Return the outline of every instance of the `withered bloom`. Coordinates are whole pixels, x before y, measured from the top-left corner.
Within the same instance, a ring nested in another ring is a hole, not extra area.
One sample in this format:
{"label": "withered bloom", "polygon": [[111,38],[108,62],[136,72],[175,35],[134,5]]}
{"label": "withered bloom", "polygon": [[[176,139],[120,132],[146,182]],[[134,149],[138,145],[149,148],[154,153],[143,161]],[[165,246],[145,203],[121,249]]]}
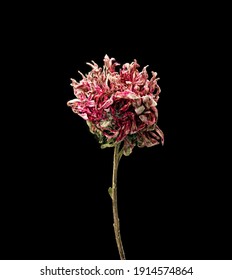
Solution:
{"label": "withered bloom", "polygon": [[80,72],[82,79],[78,82],[73,79],[71,85],[74,91],[75,99],[68,101],[67,105],[71,107],[73,111],[87,121],[90,131],[97,136],[102,148],[109,147],[114,147],[118,142],[123,142],[123,154],[129,156],[135,146],[142,147],[150,147],[164,142],[164,136],[157,124],[158,116],[157,104],[161,90],[157,83],[159,79],[156,72],[152,72],[152,76],[150,80],[148,79],[147,66],[143,68],[141,72],[138,71],[139,65],[135,59],[132,63],[126,63],[116,72],[116,67],[120,65],[114,58],[110,58],[105,54],[103,68],[100,67],[93,61],[87,64],[93,68],[88,74],[84,75]]}
{"label": "withered bloom", "polygon": [[71,107],[73,111],[84,119],[87,123],[91,133],[95,134],[102,148],[110,147],[114,147],[112,185],[108,190],[112,200],[113,218],[113,224],[118,251],[121,259],[125,260],[126,258],[121,238],[117,201],[117,175],[119,162],[123,154],[127,156],[131,154],[133,149],[136,145],[139,147],[150,147],[159,144],[164,144],[164,136],[157,124],[158,116],[157,104],[161,90],[157,83],[158,80],[156,72],[152,72],[152,78],[148,79],[147,67],[144,67],[141,72],[138,71],[139,65],[135,59],[132,63],[126,63],[116,72],[116,67],[120,65],[114,58],[110,58],[105,54],[103,68],[100,67],[93,61],[87,64],[93,68],[88,74],[84,75],[80,72],[82,79],[78,82],[71,78],[72,85],[76,98],[67,102],[67,105]]}

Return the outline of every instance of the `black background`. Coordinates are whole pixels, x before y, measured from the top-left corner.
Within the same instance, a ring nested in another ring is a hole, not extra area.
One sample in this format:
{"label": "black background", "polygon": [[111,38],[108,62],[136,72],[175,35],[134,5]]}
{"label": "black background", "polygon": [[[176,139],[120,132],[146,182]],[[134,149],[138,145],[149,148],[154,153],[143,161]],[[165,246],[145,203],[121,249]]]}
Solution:
{"label": "black background", "polygon": [[222,57],[214,39],[216,33],[220,35],[214,23],[214,17],[205,19],[205,10],[192,7],[167,7],[163,9],[157,7],[115,4],[111,7],[91,5],[87,7],[69,7],[65,10],[45,10],[31,30],[28,26],[34,16],[22,27],[14,30],[18,38],[9,57],[14,53],[18,62],[12,61],[9,66],[12,79],[7,92],[7,111],[3,119],[6,129],[2,155],[2,191],[1,200],[2,214],[0,259],[119,259],[113,231],[111,200],[107,191],[111,183],[113,156],[113,148],[102,150],[82,119],[73,113],[66,103],[74,97],[69,78],[80,79],[78,72],[87,73],[90,69],[86,62],[93,60],[100,66],[105,54],[122,64],[136,59],[142,68],[148,64],[148,73],[155,70],[160,78],[161,93],[158,105],[159,115],[158,125],[164,132],[165,144],[149,148],[135,148],[130,157],[123,157],[120,163],[118,177],[118,199],[122,238],[127,259],[231,259],[230,199],[229,190],[229,166],[226,161],[228,153],[223,132],[223,122],[226,110],[222,91],[223,81],[219,80],[215,66]]}

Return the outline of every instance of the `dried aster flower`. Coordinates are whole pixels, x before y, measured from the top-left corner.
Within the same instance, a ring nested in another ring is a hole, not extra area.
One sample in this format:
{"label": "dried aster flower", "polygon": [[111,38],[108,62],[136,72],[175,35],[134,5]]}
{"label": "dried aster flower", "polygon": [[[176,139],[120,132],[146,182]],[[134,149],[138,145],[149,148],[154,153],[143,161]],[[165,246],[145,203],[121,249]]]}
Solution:
{"label": "dried aster flower", "polygon": [[110,58],[105,54],[103,68],[99,67],[94,61],[87,63],[93,69],[85,75],[80,72],[82,79],[78,82],[71,78],[71,85],[74,91],[75,99],[68,101],[67,105],[71,107],[73,111],[84,119],[87,123],[91,133],[95,134],[102,148],[110,147],[114,147],[112,186],[109,190],[112,201],[114,225],[115,236],[119,253],[121,259],[125,259],[125,255],[122,244],[120,232],[117,204],[117,172],[120,159],[122,155],[127,156],[131,154],[134,147],[151,147],[158,144],[164,144],[164,137],[163,133],[157,124],[158,116],[157,104],[161,90],[157,82],[159,79],[156,72],[152,72],[152,77],[148,80],[147,66],[143,68],[140,73],[138,69],[140,66],[135,59],[132,63],[126,63],[117,71],[116,69],[120,64],[116,62],[114,58]]}
{"label": "dried aster flower", "polygon": [[94,61],[86,64],[91,65],[92,69],[85,77],[81,72],[82,80],[78,82],[73,79],[71,84],[73,88],[76,99],[70,100],[67,104],[71,107],[73,111],[86,120],[91,132],[96,135],[102,148],[108,147],[112,147],[123,141],[123,154],[128,156],[136,145],[139,147],[150,147],[164,142],[164,136],[157,124],[158,116],[157,104],[161,90],[157,83],[158,80],[156,72],[152,72],[152,76],[150,80],[145,66],[141,72],[138,71],[139,65],[136,60],[130,64],[126,62],[118,72],[116,70],[117,63],[114,58],[110,58],[105,54],[103,68],[99,67]]}

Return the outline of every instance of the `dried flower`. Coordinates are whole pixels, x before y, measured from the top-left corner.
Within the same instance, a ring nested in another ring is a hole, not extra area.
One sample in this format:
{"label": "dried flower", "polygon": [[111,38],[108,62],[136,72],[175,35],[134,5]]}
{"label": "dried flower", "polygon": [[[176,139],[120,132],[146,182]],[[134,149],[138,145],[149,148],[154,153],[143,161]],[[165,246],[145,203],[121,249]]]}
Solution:
{"label": "dried flower", "polygon": [[119,71],[116,71],[116,67],[120,65],[114,58],[110,58],[105,54],[103,68],[100,67],[93,61],[87,64],[93,68],[88,74],[84,75],[80,72],[82,79],[78,82],[71,78],[72,85],[76,98],[67,102],[67,105],[71,107],[73,111],[84,119],[87,123],[91,133],[96,135],[101,146],[101,148],[114,147],[112,186],[108,189],[112,202],[115,237],[120,257],[120,259],[126,259],[121,238],[118,214],[117,197],[117,173],[120,160],[123,154],[127,156],[131,154],[134,147],[150,147],[159,144],[164,144],[164,136],[157,124],[158,116],[157,104],[161,90],[157,83],[158,80],[156,72],[152,72],[152,76],[150,80],[148,79],[147,66],[143,68],[141,72],[138,71],[139,65],[135,59],[131,64],[127,63],[123,64]]}
{"label": "dried flower", "polygon": [[152,72],[152,76],[150,80],[148,79],[147,66],[143,68],[141,72],[137,71],[140,66],[135,59],[131,64],[125,63],[119,71],[116,71],[116,67],[121,64],[115,62],[115,58],[110,58],[105,54],[103,68],[99,67],[94,61],[86,64],[91,65],[92,69],[85,77],[81,72],[82,80],[78,82],[71,78],[72,85],[76,99],[68,101],[67,105],[71,107],[73,111],[87,121],[91,133],[96,135],[102,148],[113,147],[118,143],[123,142],[123,154],[126,156],[130,155],[135,146],[142,147],[150,147],[164,142],[164,136],[157,124],[158,116],[157,104],[161,90],[157,83],[159,79],[156,72]]}

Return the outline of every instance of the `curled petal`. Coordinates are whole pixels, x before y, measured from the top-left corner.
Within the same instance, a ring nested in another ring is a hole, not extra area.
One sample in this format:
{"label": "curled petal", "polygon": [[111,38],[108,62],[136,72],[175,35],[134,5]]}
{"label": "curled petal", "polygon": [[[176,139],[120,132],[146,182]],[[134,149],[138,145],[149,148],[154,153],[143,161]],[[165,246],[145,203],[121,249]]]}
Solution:
{"label": "curled petal", "polygon": [[156,127],[155,132],[159,135],[161,140],[161,144],[164,145],[164,135],[162,131],[158,126],[157,124]]}
{"label": "curled petal", "polygon": [[139,115],[144,112],[145,108],[143,105],[135,109],[136,114]]}
{"label": "curled petal", "polygon": [[107,109],[109,106],[113,104],[113,99],[111,98],[107,100],[101,105],[102,106],[98,109],[100,110],[103,109]]}
{"label": "curled petal", "polygon": [[142,122],[147,123],[148,123],[148,119],[147,116],[143,115],[140,115],[139,118]]}
{"label": "curled petal", "polygon": [[72,106],[76,104],[78,104],[79,99],[78,101],[78,99],[73,99],[67,102],[68,107],[69,106]]}

